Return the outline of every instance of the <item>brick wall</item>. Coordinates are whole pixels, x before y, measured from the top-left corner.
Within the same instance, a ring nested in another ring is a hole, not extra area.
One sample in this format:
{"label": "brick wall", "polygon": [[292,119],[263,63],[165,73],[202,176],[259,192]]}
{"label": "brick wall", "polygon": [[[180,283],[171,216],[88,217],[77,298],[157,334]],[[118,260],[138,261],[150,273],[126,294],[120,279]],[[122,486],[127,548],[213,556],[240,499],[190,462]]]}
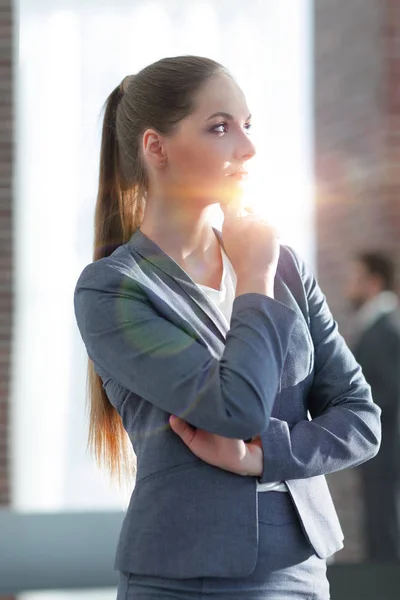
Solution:
{"label": "brick wall", "polygon": [[[342,332],[350,343],[352,338],[352,319],[343,296],[348,261],[354,251],[364,248],[380,248],[391,252],[397,261],[400,271],[400,210],[398,193],[400,186],[398,170],[400,151],[400,0],[315,0],[315,56],[314,60],[315,84],[315,162],[317,178],[317,199],[316,216],[317,238],[317,263],[319,280]],[[360,526],[362,506],[358,485],[358,473],[355,469],[329,476],[329,482],[346,537],[346,548],[337,555],[336,560],[356,562],[363,559],[363,543]]]}
{"label": "brick wall", "polygon": [[[9,453],[9,381],[11,350],[12,304],[12,206],[13,112],[12,100],[13,54],[13,14],[11,0],[0,0],[0,507],[10,504]],[[8,596],[2,596],[2,600],[13,600]]]}
{"label": "brick wall", "polygon": [[12,125],[12,13],[10,0],[0,0],[0,505],[6,505],[10,502],[8,436],[9,408],[8,403],[10,358],[12,303],[12,195],[12,158],[13,154]]}
{"label": "brick wall", "polygon": [[[384,39],[385,67],[384,95],[385,141],[385,176],[383,186],[384,226],[390,241],[390,246],[396,258],[398,267],[398,275],[400,271],[400,174],[399,170],[400,164],[400,0],[385,0],[385,18],[383,35]],[[400,290],[400,276],[398,280]]]}

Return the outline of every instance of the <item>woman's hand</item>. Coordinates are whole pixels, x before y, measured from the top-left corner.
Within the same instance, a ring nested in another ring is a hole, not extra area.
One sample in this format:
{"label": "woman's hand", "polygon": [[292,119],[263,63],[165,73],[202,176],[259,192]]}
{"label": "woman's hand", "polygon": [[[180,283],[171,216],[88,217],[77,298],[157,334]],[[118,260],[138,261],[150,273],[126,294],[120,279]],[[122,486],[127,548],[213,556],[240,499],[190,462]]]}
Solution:
{"label": "woman's hand", "polygon": [[241,440],[227,438],[198,429],[194,428],[185,421],[176,416],[172,415],[169,420],[170,425],[173,431],[179,436],[192,452],[202,460],[213,466],[244,476],[261,476],[263,471],[263,452],[260,437],[254,438],[251,442],[247,443]]}

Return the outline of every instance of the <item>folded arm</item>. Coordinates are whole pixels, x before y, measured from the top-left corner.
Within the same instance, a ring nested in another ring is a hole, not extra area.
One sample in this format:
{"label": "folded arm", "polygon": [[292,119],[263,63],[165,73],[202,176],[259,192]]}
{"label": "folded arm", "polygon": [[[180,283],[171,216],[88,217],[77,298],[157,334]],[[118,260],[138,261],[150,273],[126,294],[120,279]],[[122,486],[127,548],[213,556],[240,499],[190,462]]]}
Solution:
{"label": "folded arm", "polygon": [[202,341],[161,316],[153,309],[140,285],[125,273],[120,272],[115,265],[99,261],[90,265],[83,271],[75,290],[75,312],[78,325],[89,356],[101,373],[114,379],[122,386],[169,413],[180,416],[194,426],[225,437],[247,439],[267,428],[272,408],[278,388],[296,313],[282,304],[262,294],[243,294],[234,300],[230,331],[227,335],[225,349],[220,360],[212,356]]}
{"label": "folded arm", "polygon": [[312,477],[359,465],[371,458],[378,452],[381,438],[380,409],[372,400],[370,388],[353,356],[340,335],[328,307],[324,296],[311,272],[304,264],[298,262],[308,300],[310,319],[310,328],[315,350],[315,367],[313,384],[308,399],[308,407],[312,420],[303,420],[291,427],[286,422],[272,417],[269,422],[268,430],[261,434],[264,457],[264,470],[261,478],[261,482]]}

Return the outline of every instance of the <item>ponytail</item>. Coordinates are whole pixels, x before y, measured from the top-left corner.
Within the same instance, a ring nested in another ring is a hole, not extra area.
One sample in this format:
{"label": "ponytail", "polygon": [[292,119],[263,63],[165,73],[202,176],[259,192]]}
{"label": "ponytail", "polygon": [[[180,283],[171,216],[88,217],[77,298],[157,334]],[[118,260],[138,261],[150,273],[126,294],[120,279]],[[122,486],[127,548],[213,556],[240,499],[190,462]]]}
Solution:
{"label": "ponytail", "polygon": [[[131,177],[123,177],[121,161],[121,150],[119,146],[117,132],[117,112],[124,94],[124,85],[120,84],[110,95],[106,102],[102,133],[100,160],[99,183],[95,214],[94,261],[108,256],[119,246],[127,241],[140,224],[143,217],[144,205],[142,181],[131,181]],[[140,170],[140,165],[137,165],[133,171]],[[138,157],[132,157],[139,161]]]}
{"label": "ponytail", "polygon": [[[102,131],[98,193],[95,214],[94,249],[93,261],[109,256],[118,246],[128,241],[141,222],[144,211],[144,199],[143,178],[137,177],[137,182],[131,181],[122,174],[121,151],[118,141],[117,124],[117,113],[124,95],[125,82],[112,92],[106,102]],[[105,468],[112,479],[121,483],[122,477],[132,475],[132,450],[120,416],[109,400],[103,387],[101,377],[96,373],[93,362],[89,359],[88,370],[89,422],[88,447],[93,454],[99,466]],[[141,166],[137,164],[131,172],[140,174]]]}

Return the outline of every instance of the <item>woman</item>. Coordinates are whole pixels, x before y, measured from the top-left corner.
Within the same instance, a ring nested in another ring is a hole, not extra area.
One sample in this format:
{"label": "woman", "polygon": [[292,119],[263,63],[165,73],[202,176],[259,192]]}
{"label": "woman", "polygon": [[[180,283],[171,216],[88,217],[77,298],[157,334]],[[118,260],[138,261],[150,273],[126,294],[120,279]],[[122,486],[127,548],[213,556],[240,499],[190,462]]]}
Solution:
{"label": "woman", "polygon": [[[117,474],[121,472],[126,430],[137,458],[136,482],[119,540],[115,566],[120,573],[118,599],[193,599],[210,597],[234,600],[329,598],[325,559],[342,547],[342,535],[324,475],[366,461],[377,453],[380,441],[379,411],[359,368],[338,333],[321,292],[310,271],[291,249],[279,245],[275,231],[256,214],[243,216],[240,207],[240,185],[255,150],[249,136],[250,118],[244,95],[222,65],[205,58],[188,56],[160,60],[125,80],[109,95],[104,118],[95,231],[95,261],[84,269],[75,292],[75,315],[91,361],[91,412],[90,439],[99,460]],[[210,225],[210,209],[220,203],[225,216],[222,234]]]}

